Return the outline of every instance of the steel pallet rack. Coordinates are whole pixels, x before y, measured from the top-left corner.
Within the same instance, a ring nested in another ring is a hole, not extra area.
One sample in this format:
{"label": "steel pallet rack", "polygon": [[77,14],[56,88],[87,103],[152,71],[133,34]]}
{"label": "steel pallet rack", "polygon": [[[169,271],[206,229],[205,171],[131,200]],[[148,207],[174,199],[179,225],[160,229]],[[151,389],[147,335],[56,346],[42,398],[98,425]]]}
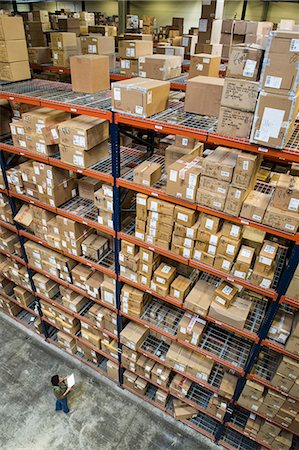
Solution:
{"label": "steel pallet rack", "polygon": [[[119,253],[121,239],[125,239],[139,246],[149,248],[168,258],[182,262],[208,276],[229,280],[242,285],[246,289],[260,293],[268,298],[269,306],[265,315],[256,315],[259,325],[255,328],[250,325],[242,331],[215,321],[208,317],[209,329],[207,340],[213,340],[213,333],[224,333],[231,346],[242,345],[244,352],[235,356],[243,358],[240,367],[226,358],[225,349],[221,355],[211,353],[209,347],[197,347],[179,342],[187,347],[211,358],[216,362],[216,368],[223,366],[233,369],[239,376],[239,381],[224,418],[220,421],[208,414],[203,404],[197,404],[198,414],[195,418],[183,422],[228,448],[248,448],[271,447],[262,441],[250,446],[250,441],[239,422],[235,420],[239,410],[237,402],[247,379],[253,379],[268,387],[275,389],[268,380],[259,373],[253,373],[253,367],[262,351],[274,351],[290,355],[280,346],[267,339],[268,332],[279,307],[283,304],[298,308],[299,304],[297,300],[286,297],[286,292],[299,260],[299,234],[292,235],[261,224],[230,216],[226,214],[168,196],[163,189],[163,183],[149,188],[138,185],[132,181],[132,170],[122,171],[126,162],[140,162],[140,149],[120,148],[120,132],[127,126],[152,132],[151,139],[153,144],[153,133],[166,134],[179,134],[185,136],[194,137],[207,144],[227,146],[261,154],[274,161],[299,162],[299,128],[298,124],[286,148],[282,150],[261,147],[245,141],[215,134],[216,119],[185,113],[180,102],[171,101],[168,109],[147,119],[111,112],[110,91],[94,95],[73,93],[69,84],[36,80],[1,85],[0,98],[41,106],[64,110],[76,114],[84,114],[107,119],[110,123],[111,147],[111,157],[88,169],[77,169],[63,162],[58,158],[41,155],[13,146],[9,140],[0,143],[0,160],[6,187],[2,192],[7,195],[14,215],[16,211],[14,199],[18,198],[22,200],[50,210],[50,207],[27,196],[9,192],[6,176],[6,164],[4,153],[16,154],[57,167],[73,170],[78,173],[110,183],[113,187],[113,230],[98,225],[95,215],[78,215],[72,204],[54,209],[54,212],[110,234],[113,238],[114,246],[114,268],[110,269],[80,257],[74,259],[106,272],[116,279],[116,308],[112,308],[117,314],[117,331],[119,378],[119,386],[123,385],[123,368],[121,358],[122,350],[119,337],[122,327],[123,317],[143,324],[174,341],[177,341],[174,330],[165,331],[165,327],[159,323],[152,324],[148,322],[146,312],[140,319],[126,314],[121,310],[120,294],[122,283],[127,283],[151,294],[154,302],[161,302],[163,306],[181,314],[185,308],[173,298],[160,296],[151,290],[120,275]],[[143,242],[132,234],[133,228],[122,229],[121,222],[120,190],[124,188],[143,193],[238,223],[247,225],[288,240],[290,244],[287,254],[282,248],[282,264],[277,269],[276,285],[270,289],[263,289],[253,285],[250,281],[240,279],[195,261],[180,257],[172,252]],[[18,234],[21,245],[23,262],[27,268],[31,281],[33,270],[45,274],[45,272],[29,265],[24,246],[24,239],[30,239],[48,247],[46,242],[33,236],[17,224],[13,225],[0,221],[0,225],[4,226]],[[167,350],[167,345],[150,335],[138,350],[143,354],[167,366],[161,357]],[[196,405],[195,399],[204,391],[218,393],[217,374],[214,379],[206,383],[191,377],[187,377],[196,384],[193,389],[193,397],[187,400],[192,406]],[[35,295],[38,313],[42,320],[45,335],[49,342],[57,345],[52,330],[52,324],[43,317],[39,303],[39,299],[50,301],[37,293],[32,281],[32,291]],[[153,400],[156,387],[152,382],[143,398],[156,406],[161,407]],[[84,291],[52,275],[46,274],[50,278],[63,285],[67,286],[88,298]],[[172,413],[171,399],[163,411]],[[51,303],[58,306],[60,301],[55,297]],[[105,361],[98,369],[104,374]],[[73,315],[84,319],[84,312]],[[78,353],[74,356],[86,362]],[[8,255],[18,260],[17,255]],[[284,266],[286,256],[288,260]]]}

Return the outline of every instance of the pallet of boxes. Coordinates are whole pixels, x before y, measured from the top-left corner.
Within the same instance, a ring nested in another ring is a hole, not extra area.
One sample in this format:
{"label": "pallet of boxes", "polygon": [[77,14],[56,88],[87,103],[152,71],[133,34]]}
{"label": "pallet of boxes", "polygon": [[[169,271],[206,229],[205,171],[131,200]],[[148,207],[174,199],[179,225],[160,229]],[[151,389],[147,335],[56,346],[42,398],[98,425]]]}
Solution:
{"label": "pallet of boxes", "polygon": [[31,78],[30,68],[28,58],[28,54],[25,37],[23,21],[21,17],[12,17],[5,15],[0,15],[0,80],[7,81],[17,81],[29,79]]}

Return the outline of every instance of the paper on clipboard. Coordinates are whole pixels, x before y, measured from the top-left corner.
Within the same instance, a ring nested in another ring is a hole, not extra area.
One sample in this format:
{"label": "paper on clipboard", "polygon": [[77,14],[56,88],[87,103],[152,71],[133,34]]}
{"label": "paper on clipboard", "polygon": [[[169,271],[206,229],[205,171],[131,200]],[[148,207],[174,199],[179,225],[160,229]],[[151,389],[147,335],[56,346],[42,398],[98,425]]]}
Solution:
{"label": "paper on clipboard", "polygon": [[71,374],[71,375],[67,377],[67,384],[68,388],[70,388],[74,386],[75,385],[75,381],[74,374]]}

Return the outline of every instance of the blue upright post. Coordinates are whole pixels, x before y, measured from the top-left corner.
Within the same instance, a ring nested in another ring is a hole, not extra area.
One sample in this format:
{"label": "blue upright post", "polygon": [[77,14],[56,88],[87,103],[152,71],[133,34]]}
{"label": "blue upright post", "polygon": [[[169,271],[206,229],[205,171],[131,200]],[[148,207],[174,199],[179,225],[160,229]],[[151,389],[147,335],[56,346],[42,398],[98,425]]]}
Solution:
{"label": "blue upright post", "polygon": [[122,330],[122,318],[120,314],[121,304],[120,298],[121,294],[121,282],[119,281],[120,269],[119,261],[120,243],[117,234],[121,229],[121,217],[120,194],[120,189],[117,185],[117,180],[120,176],[120,156],[119,133],[118,125],[114,122],[114,112],[110,126],[111,146],[112,160],[113,190],[113,221],[115,234],[114,241],[114,258],[116,278],[116,287],[115,291],[116,299],[116,306],[118,311],[117,316],[118,353],[119,371],[119,378],[118,383],[121,387],[123,383],[123,370],[121,366],[121,359],[122,347],[120,341],[120,333]]}

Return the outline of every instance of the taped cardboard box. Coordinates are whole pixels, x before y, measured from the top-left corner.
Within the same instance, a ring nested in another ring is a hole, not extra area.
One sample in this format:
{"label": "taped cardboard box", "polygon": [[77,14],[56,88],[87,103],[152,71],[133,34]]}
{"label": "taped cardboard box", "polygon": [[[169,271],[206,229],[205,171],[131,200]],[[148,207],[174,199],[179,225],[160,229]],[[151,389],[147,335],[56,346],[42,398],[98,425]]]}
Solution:
{"label": "taped cardboard box", "polygon": [[137,350],[138,348],[149,333],[149,329],[141,325],[137,324],[133,322],[129,322],[121,332],[120,335],[120,340],[122,344],[128,347],[133,350]]}
{"label": "taped cardboard box", "polygon": [[279,149],[284,148],[290,137],[293,131],[296,118],[299,108],[299,96],[292,96],[273,94],[262,91],[259,96],[254,118],[250,140],[254,143]]}
{"label": "taped cardboard box", "polygon": [[161,178],[162,174],[162,165],[158,163],[154,163],[146,161],[144,161],[144,162],[140,164],[134,169],[133,174],[134,178],[134,182],[140,184],[147,186],[151,186],[153,185]]}
{"label": "taped cardboard box", "polygon": [[184,301],[184,304],[186,308],[204,317],[207,315],[210,305],[212,297],[214,290],[214,286],[209,285],[208,283],[202,280],[198,280],[187,296]]}
{"label": "taped cardboard box", "polygon": [[76,147],[82,150],[88,150],[106,140],[109,138],[109,124],[107,120],[90,117],[90,116],[81,115],[69,120],[67,120],[59,124],[58,129],[59,131],[60,143],[67,146]]}
{"label": "taped cardboard box", "polygon": [[221,106],[220,109],[219,116],[217,124],[217,134],[224,135],[232,137],[245,139],[249,139],[253,120],[253,113],[236,109]]}
{"label": "taped cardboard box", "polygon": [[222,281],[219,285],[219,286],[214,289],[214,296],[213,300],[222,306],[228,308],[232,303],[238,293],[238,288],[235,286],[225,282],[226,281]]}
{"label": "taped cardboard box", "polygon": [[291,212],[298,213],[299,209],[299,177],[295,177],[285,174],[279,174],[279,177],[275,187],[274,196],[273,194],[272,204],[274,208],[278,208],[285,211]]}
{"label": "taped cardboard box", "polygon": [[22,17],[12,17],[4,14],[0,16],[0,40],[2,41],[13,40],[24,40],[25,38],[24,28],[23,21]]}
{"label": "taped cardboard box", "polygon": [[192,417],[196,417],[198,413],[198,410],[183,402],[179,400],[175,399],[173,403],[174,411],[174,416],[176,420],[182,420],[191,419]]}
{"label": "taped cardboard box", "polygon": [[247,197],[244,201],[240,216],[245,218],[257,222],[262,223],[265,212],[268,206],[271,199],[271,194],[267,194],[256,191],[251,191]]}
{"label": "taped cardboard box", "polygon": [[147,117],[164,110],[167,108],[170,87],[170,83],[166,81],[162,81],[139,78],[132,78],[134,79],[119,81],[121,82],[112,83],[112,89],[113,93],[112,100],[112,106],[114,111],[133,113],[141,117]]}
{"label": "taped cardboard box", "polygon": [[196,195],[197,202],[198,204],[217,210],[223,211],[225,204],[226,199],[226,195],[220,194],[221,193],[210,192],[208,191],[204,188],[199,188],[197,191],[197,197]]}
{"label": "taped cardboard box", "polygon": [[201,43],[197,43],[196,46],[195,50],[196,54],[208,54],[219,57],[221,58],[222,50],[222,44],[211,44]]}
{"label": "taped cardboard box", "polygon": [[26,61],[21,61],[9,63],[0,62],[0,79],[4,81],[18,81],[30,79],[31,77],[30,69],[28,60],[24,60]]}
{"label": "taped cardboard box", "polygon": [[227,69],[226,76],[232,78],[247,79],[253,81],[257,81],[259,78],[261,68],[261,64],[263,56],[263,50],[259,46],[255,45],[248,46],[246,44],[240,45],[232,46]]}
{"label": "taped cardboard box", "polygon": [[214,151],[203,160],[202,169],[202,174],[222,181],[230,182],[232,178],[238,155],[238,151],[234,151],[223,147],[217,147]]}
{"label": "taped cardboard box", "polygon": [[157,55],[147,56],[143,56],[139,58],[139,76],[145,78],[149,78],[161,80],[166,80],[180,76],[181,72],[181,59],[179,56],[163,55]]}
{"label": "taped cardboard box", "polygon": [[153,52],[153,42],[149,40],[124,40],[119,42],[119,57],[122,58],[138,58],[144,56],[151,55]]}
{"label": "taped cardboard box", "polygon": [[80,55],[70,57],[70,63],[72,86],[72,90],[76,92],[93,93],[99,92],[110,88],[109,60],[108,56],[102,55]]}
{"label": "taped cardboard box", "polygon": [[126,58],[127,59],[121,58],[120,63],[121,63],[120,70],[120,74],[128,75],[133,76],[139,76],[139,58],[134,59],[130,59]]}
{"label": "taped cardboard box", "polygon": [[159,43],[156,49],[156,53],[159,54],[174,56],[179,56],[181,60],[182,63],[184,59],[185,49],[185,48],[181,46],[168,46],[170,45],[165,46],[161,46]]}
{"label": "taped cardboard box", "polygon": [[186,95],[185,98],[185,104],[184,108],[186,112],[190,112],[205,115],[214,116],[218,117],[219,113],[223,87],[224,83],[224,80],[216,77],[210,77],[198,76],[187,81]]}
{"label": "taped cardboard box", "polygon": [[[167,169],[167,179],[166,192],[170,195],[193,202],[196,200],[196,194],[199,183],[200,176],[202,165],[202,160],[201,156],[194,156],[193,154],[189,154],[182,157],[178,160],[172,163]],[[183,224],[187,226],[189,225]]]}
{"label": "taped cardboard box", "polygon": [[238,297],[227,307],[224,307],[217,302],[212,301],[209,311],[209,316],[213,318],[218,321],[223,322],[235,328],[240,330],[244,329],[244,326],[251,308],[251,301]]}
{"label": "taped cardboard box", "polygon": [[0,61],[3,63],[10,63],[20,61],[24,61],[28,60],[28,53],[25,39],[23,40],[12,40],[0,41]]}
{"label": "taped cardboard box", "polygon": [[199,75],[203,76],[218,77],[219,75],[219,70],[221,59],[219,56],[215,56],[210,54],[200,53],[202,54],[195,54],[191,57],[190,64],[189,75],[188,79],[194,78]]}

